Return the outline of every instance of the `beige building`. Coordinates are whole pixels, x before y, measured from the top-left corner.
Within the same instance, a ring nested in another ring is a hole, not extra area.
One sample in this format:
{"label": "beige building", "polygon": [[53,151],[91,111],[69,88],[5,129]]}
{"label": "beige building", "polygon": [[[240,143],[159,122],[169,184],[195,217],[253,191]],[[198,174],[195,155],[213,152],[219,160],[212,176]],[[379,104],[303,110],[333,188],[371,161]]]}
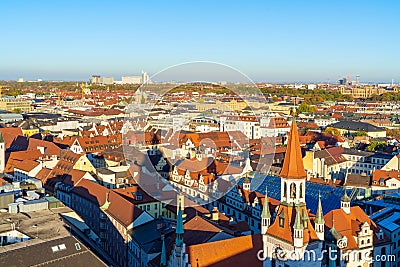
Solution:
{"label": "beige building", "polygon": [[370,86],[368,87],[354,87],[352,88],[340,87],[340,93],[346,95],[352,95],[354,99],[355,98],[368,98],[375,94],[376,95],[380,95],[386,92],[386,89],[382,88],[375,88]]}
{"label": "beige building", "polygon": [[25,100],[7,99],[1,99],[0,102],[0,110],[4,110],[12,112],[15,111],[28,112],[32,111],[32,108],[31,103],[29,100]]}
{"label": "beige building", "polygon": [[246,101],[238,101],[234,99],[233,100],[227,101],[220,101],[218,100],[214,102],[206,101],[208,102],[201,101],[197,102],[196,105],[196,109],[201,112],[206,111],[212,109],[217,109],[223,111],[240,111],[247,107],[248,105]]}

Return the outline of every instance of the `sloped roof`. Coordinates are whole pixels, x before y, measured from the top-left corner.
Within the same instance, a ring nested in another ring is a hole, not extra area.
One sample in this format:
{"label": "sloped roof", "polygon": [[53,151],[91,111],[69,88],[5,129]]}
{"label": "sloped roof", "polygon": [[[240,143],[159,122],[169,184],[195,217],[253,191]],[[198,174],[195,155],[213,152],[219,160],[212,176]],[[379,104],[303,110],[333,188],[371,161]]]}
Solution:
{"label": "sloped roof", "polygon": [[135,221],[144,211],[143,211],[132,203],[117,193],[113,191],[109,192],[108,200],[110,204],[106,210],[107,214],[108,213],[126,227],[127,227]]}
{"label": "sloped roof", "polygon": [[285,157],[280,175],[282,178],[299,179],[303,179],[307,177],[306,172],[304,168],[298,133],[298,131],[295,120],[294,122],[293,120],[290,133]]}
{"label": "sloped roof", "polygon": [[355,240],[354,236],[357,236],[357,232],[361,230],[361,225],[366,222],[370,225],[375,234],[378,230],[377,226],[359,206],[355,206],[350,208],[350,214],[346,214],[342,209],[336,209],[329,212],[324,216],[325,224],[328,229],[332,229],[333,225],[336,230],[342,235],[347,237],[348,241],[348,245],[346,249],[353,249],[357,248],[357,244]]}
{"label": "sloped roof", "polygon": [[258,251],[262,249],[262,242],[261,235],[248,235],[219,241],[205,243],[196,245],[188,246],[187,251],[189,258],[189,263],[193,266],[211,266],[215,267],[234,266],[263,266],[263,262],[258,259],[257,256]]}
{"label": "sloped roof", "polygon": [[4,172],[9,173],[10,173],[14,172],[14,168],[17,166],[21,167],[24,163],[22,162],[27,161],[34,161],[39,159],[42,155],[40,151],[38,150],[33,150],[29,151],[23,151],[11,152],[6,165],[5,168]]}
{"label": "sloped roof", "polygon": [[[296,208],[290,206],[280,205],[278,210],[276,219],[267,230],[268,235],[270,235],[293,244],[294,240],[294,233],[293,229],[297,213]],[[307,226],[303,231],[303,242],[308,243],[315,240],[319,240],[314,228],[309,218],[309,212],[304,205],[297,210],[301,213],[300,214],[299,218],[303,219],[304,216],[308,217],[307,222]],[[284,217],[284,223],[281,228],[278,216]]]}
{"label": "sloped roof", "polygon": [[358,131],[375,132],[384,131],[384,129],[373,125],[369,123],[356,121],[340,121],[338,122],[331,125],[331,126],[335,128],[341,129],[354,131]]}
{"label": "sloped roof", "polygon": [[374,170],[372,176],[372,182],[375,182],[379,184],[380,180],[383,179],[384,181],[388,179],[394,178],[400,180],[400,171],[392,171],[378,170]]}
{"label": "sloped roof", "polygon": [[33,138],[29,138],[28,141],[28,150],[34,150],[39,148],[37,147],[44,147],[44,154],[49,156],[54,155],[60,156],[61,150],[57,145],[51,142],[43,140],[41,140]]}
{"label": "sloped roof", "polygon": [[200,216],[196,216],[187,221],[184,224],[184,240],[186,245],[189,246],[193,244],[205,243],[218,233],[223,231],[222,229],[208,221]]}
{"label": "sloped roof", "polygon": [[11,146],[13,142],[17,137],[18,136],[23,136],[23,133],[21,128],[0,128],[0,131],[3,137],[5,145],[5,148],[6,150],[11,147]]}

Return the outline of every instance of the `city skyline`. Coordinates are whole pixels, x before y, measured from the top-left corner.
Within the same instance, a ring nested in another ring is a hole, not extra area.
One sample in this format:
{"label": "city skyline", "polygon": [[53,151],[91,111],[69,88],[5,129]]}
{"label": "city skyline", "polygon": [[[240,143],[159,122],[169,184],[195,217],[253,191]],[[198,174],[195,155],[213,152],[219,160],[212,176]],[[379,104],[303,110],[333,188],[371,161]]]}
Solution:
{"label": "city skyline", "polygon": [[73,1],[67,4],[44,1],[34,4],[27,1],[11,2],[0,3],[1,9],[5,11],[2,20],[4,41],[0,43],[0,80],[15,80],[22,77],[28,80],[88,80],[92,74],[117,77],[139,73],[142,68],[152,74],[170,66],[184,62],[197,61],[211,61],[226,64],[240,70],[257,82],[337,82],[339,76],[344,77],[348,74],[360,75],[360,82],[383,82],[400,81],[397,62],[400,58],[395,46],[399,39],[396,30],[399,20],[395,13],[399,4],[395,1],[386,1],[378,4],[371,1],[323,3],[315,1],[304,3],[287,2],[271,3],[255,2],[244,4],[224,2],[172,2],[133,3],[122,1],[112,5],[102,1],[81,3]]}

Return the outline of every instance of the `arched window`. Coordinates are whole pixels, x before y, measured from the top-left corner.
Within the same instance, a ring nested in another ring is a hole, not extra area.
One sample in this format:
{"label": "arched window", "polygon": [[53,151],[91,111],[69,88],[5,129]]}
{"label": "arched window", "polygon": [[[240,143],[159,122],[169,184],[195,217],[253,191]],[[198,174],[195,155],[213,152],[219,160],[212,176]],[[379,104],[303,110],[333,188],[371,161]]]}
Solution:
{"label": "arched window", "polygon": [[295,183],[291,183],[290,188],[290,197],[292,198],[296,198],[296,185]]}
{"label": "arched window", "polygon": [[283,190],[283,196],[286,197],[287,197],[287,184],[288,183],[284,182],[284,190],[283,188],[284,192]]}
{"label": "arched window", "polygon": [[303,198],[304,197],[303,190],[303,183],[301,183],[300,186],[300,193],[299,191],[300,198]]}

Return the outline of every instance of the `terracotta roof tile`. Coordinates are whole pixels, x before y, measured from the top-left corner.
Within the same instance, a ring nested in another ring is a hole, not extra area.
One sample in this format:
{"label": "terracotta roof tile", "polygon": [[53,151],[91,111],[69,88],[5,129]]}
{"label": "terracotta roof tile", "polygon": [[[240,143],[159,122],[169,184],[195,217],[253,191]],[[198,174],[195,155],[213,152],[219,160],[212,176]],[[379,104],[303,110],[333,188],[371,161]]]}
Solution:
{"label": "terracotta roof tile", "polygon": [[257,253],[262,247],[261,235],[248,235],[224,240],[195,245],[187,247],[187,252],[189,256],[189,263],[193,266],[211,266],[215,267],[232,266],[262,266],[262,262],[257,257]]}

